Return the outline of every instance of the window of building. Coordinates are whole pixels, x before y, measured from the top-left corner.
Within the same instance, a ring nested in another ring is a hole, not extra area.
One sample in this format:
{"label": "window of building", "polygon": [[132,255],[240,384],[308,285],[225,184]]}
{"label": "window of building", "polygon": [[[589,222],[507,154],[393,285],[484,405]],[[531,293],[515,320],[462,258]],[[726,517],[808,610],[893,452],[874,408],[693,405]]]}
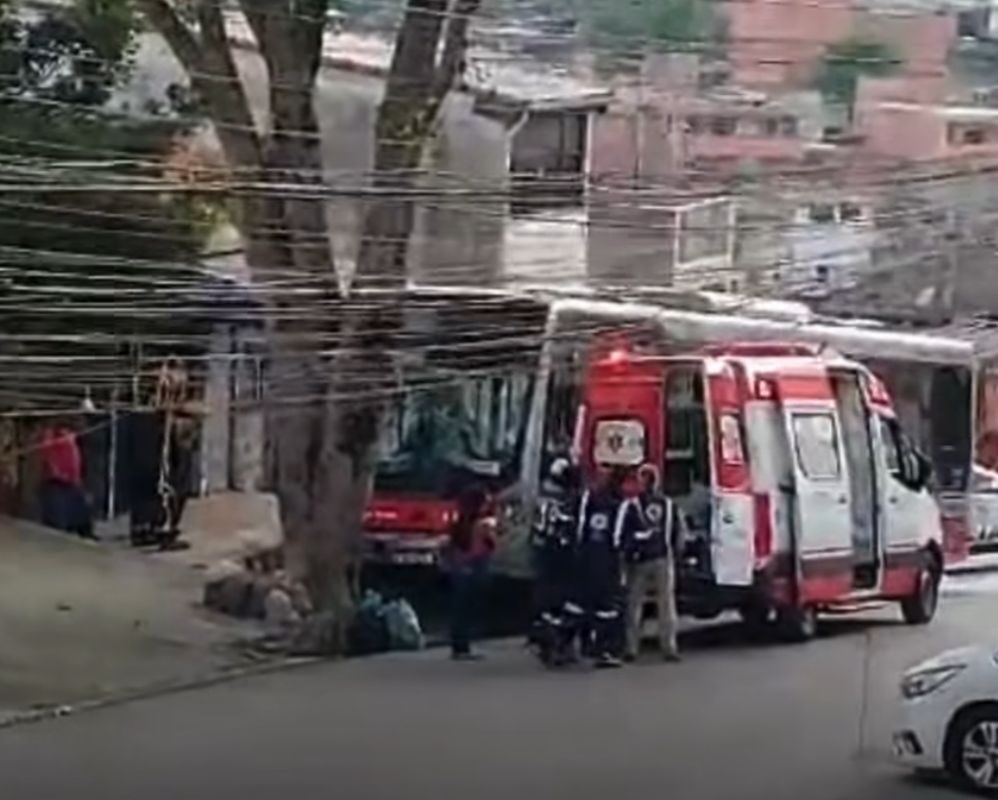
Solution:
{"label": "window of building", "polygon": [[797,118],[790,116],[783,116],[780,121],[780,133],[785,136],[791,137],[799,135],[798,134],[799,127]]}
{"label": "window of building", "polygon": [[513,139],[510,163],[513,196],[512,213],[518,216],[557,207],[580,204],[583,198],[585,161],[588,147],[588,116],[583,112],[545,112],[531,114]]}
{"label": "window of building", "polygon": [[969,128],[964,131],[962,144],[975,145],[983,144],[986,140],[986,131],[982,128]]}
{"label": "window of building", "polygon": [[863,210],[861,206],[855,203],[846,201],[840,204],[839,209],[840,220],[844,222],[857,222],[862,220],[863,216]]}
{"label": "window of building", "polygon": [[723,115],[718,115],[711,118],[710,123],[710,130],[713,135],[720,136],[730,136],[735,134],[737,127],[737,118],[733,116]]}
{"label": "window of building", "polygon": [[836,221],[835,210],[835,206],[828,203],[814,203],[809,206],[809,217],[812,222],[822,224],[833,223]]}
{"label": "window of building", "polygon": [[709,127],[705,118],[697,114],[688,115],[686,122],[686,131],[691,134],[698,135],[705,133]]}
{"label": "window of building", "polygon": [[687,263],[707,258],[720,258],[727,254],[732,226],[731,201],[724,200],[704,204],[683,209],[676,214],[677,235],[679,242],[679,263]]}
{"label": "window of building", "polygon": [[773,118],[764,118],[761,122],[760,126],[764,135],[768,137],[774,137],[780,135],[781,129],[780,120]]}
{"label": "window of building", "polygon": [[981,125],[972,125],[964,123],[951,123],[947,129],[947,139],[949,144],[958,146],[963,145],[981,145],[987,143],[990,139],[988,127]]}

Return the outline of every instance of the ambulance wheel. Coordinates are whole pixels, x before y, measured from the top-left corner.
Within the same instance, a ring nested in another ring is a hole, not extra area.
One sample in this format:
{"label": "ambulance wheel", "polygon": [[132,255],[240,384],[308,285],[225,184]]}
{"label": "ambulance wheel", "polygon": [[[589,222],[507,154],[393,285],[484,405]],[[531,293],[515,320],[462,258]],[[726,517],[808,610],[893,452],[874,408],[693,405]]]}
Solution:
{"label": "ambulance wheel", "polygon": [[811,605],[806,605],[801,607],[781,609],[778,613],[778,625],[783,636],[787,641],[803,643],[809,641],[817,635],[817,609]]}
{"label": "ambulance wheel", "polygon": [[914,593],[901,601],[901,609],[905,623],[913,625],[924,625],[930,622],[935,615],[938,605],[939,597],[940,571],[933,560],[920,569]]}
{"label": "ambulance wheel", "polygon": [[768,606],[757,603],[747,603],[738,608],[738,613],[748,635],[753,638],[760,638],[765,636],[772,630],[773,610]]}

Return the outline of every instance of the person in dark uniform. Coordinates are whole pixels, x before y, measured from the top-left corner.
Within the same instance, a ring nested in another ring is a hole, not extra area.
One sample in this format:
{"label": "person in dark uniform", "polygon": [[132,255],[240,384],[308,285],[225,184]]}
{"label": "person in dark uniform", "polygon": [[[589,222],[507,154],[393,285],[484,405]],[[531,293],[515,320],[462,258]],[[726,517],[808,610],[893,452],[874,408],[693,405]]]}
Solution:
{"label": "person in dark uniform", "polygon": [[535,616],[529,643],[536,647],[542,661],[552,666],[559,666],[574,661],[573,643],[582,615],[582,609],[573,601],[577,524],[575,514],[578,507],[578,472],[567,459],[559,458],[553,462],[547,479],[544,483],[539,510],[531,535],[535,572]]}
{"label": "person in dark uniform", "polygon": [[188,380],[186,371],[178,359],[171,357],[164,364],[159,373],[149,407],[136,409],[129,416],[127,434],[129,457],[131,508],[131,542],[135,547],[156,546],[162,549],[182,549],[188,545],[180,541],[180,522],[187,500],[193,492],[194,448],[200,406],[188,399]]}
{"label": "person in dark uniform", "polygon": [[623,594],[624,584],[623,543],[631,538],[642,524],[639,507],[636,501],[627,497],[623,488],[629,472],[623,468],[614,466],[601,487],[584,493],[581,499],[578,514],[578,532],[579,550],[577,580],[588,629],[585,633],[584,652],[588,643],[598,667],[620,667],[623,644]]}
{"label": "person in dark uniform", "polygon": [[639,653],[644,606],[649,589],[653,590],[657,608],[658,641],[662,656],[666,661],[678,661],[674,555],[677,551],[683,523],[681,517],[672,501],[660,491],[659,473],[652,464],[644,464],[639,471],[641,490],[638,501],[642,517],[642,525],[625,544],[627,555],[627,610],[626,615],[627,637],[626,660],[634,660]]}

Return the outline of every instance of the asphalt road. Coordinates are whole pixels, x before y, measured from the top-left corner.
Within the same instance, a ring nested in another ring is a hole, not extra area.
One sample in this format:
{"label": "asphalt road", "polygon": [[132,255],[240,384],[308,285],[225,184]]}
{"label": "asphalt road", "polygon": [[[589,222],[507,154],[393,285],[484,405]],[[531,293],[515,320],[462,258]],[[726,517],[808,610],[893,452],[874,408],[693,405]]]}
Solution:
{"label": "asphalt road", "polygon": [[439,651],[309,667],[0,732],[0,796],[5,800],[37,799],[164,800],[297,798],[448,798],[563,798],[705,798],[932,800],[957,796],[944,785],[912,779],[888,764],[887,749],[898,670],[946,646],[990,639],[998,603],[998,581],[992,575],[953,578],[938,619],[927,629],[902,626],[894,609],[882,609],[857,619],[829,621],[820,640],[804,646],[754,645],[742,640],[738,627],[722,625],[685,636],[686,660],[675,666],[648,661],[618,672],[543,673],[515,643],[491,645],[487,662],[453,665]]}

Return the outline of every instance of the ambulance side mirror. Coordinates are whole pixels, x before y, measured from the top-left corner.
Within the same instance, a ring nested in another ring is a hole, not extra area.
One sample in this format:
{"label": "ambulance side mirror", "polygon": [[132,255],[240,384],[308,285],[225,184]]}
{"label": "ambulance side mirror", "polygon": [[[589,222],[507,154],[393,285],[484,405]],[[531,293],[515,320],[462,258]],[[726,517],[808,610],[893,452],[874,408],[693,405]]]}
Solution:
{"label": "ambulance side mirror", "polygon": [[914,490],[920,491],[928,487],[932,474],[932,467],[927,457],[911,447],[904,455],[903,470],[903,478],[905,483]]}
{"label": "ambulance side mirror", "polygon": [[916,475],[915,473],[916,484],[919,489],[923,489],[928,487],[932,478],[933,471],[931,463],[927,457],[922,453],[916,450],[914,454],[916,465]]}

